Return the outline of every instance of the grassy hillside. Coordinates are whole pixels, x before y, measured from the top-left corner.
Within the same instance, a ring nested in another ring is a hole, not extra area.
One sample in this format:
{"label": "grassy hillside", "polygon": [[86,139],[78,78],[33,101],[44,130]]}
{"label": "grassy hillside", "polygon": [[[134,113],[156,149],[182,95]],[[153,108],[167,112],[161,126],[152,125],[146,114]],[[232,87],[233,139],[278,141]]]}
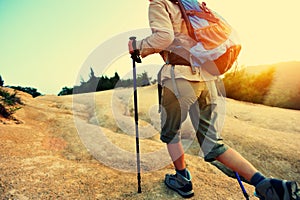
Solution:
{"label": "grassy hillside", "polygon": [[300,62],[285,62],[271,65],[257,66],[247,67],[235,72],[226,75],[224,79],[224,84],[226,89],[227,97],[239,100],[279,107],[285,108],[296,109],[300,109]]}
{"label": "grassy hillside", "polygon": [[[19,96],[24,105],[12,115],[23,123],[0,123],[0,199],[20,199],[24,200],[53,199],[100,199],[130,199],[149,200],[160,199],[164,200],[180,198],[178,194],[168,189],[163,182],[166,173],[173,173],[174,169],[168,156],[165,145],[159,140],[159,116],[157,112],[157,92],[155,86],[138,88],[139,100],[141,164],[142,170],[142,194],[137,194],[134,121],[132,115],[132,88],[115,90],[71,96],[44,96],[33,98],[20,92]],[[300,120],[299,111],[278,108],[248,103],[227,99],[225,121],[222,135],[226,143],[236,149],[266,175],[286,179],[292,179],[300,182],[300,168],[299,151],[300,130],[298,125]],[[186,121],[182,128],[182,133],[185,137],[186,151],[186,161],[189,169],[192,173],[195,195],[192,199],[201,199],[205,200],[220,199],[240,200],[244,198],[236,179],[229,178],[214,166],[205,162],[199,154],[199,146],[193,138],[193,132],[190,121]],[[246,189],[253,200],[254,188],[245,183]]]}

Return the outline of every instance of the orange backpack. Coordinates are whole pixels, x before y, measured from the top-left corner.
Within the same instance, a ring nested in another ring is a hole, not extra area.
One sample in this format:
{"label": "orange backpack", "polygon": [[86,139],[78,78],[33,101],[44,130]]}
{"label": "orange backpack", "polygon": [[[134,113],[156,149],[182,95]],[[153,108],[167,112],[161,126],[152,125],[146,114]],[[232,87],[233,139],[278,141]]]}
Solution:
{"label": "orange backpack", "polygon": [[[174,3],[178,5],[181,11],[183,17],[186,23],[188,29],[189,35],[196,43],[189,51],[190,54],[189,63],[194,70],[194,67],[199,67],[203,68],[207,71],[213,75],[221,75],[228,71],[232,67],[234,62],[236,61],[241,49],[241,45],[237,41],[236,36],[231,26],[219,15],[215,12],[207,8],[206,3],[202,1],[201,5],[197,0],[170,0]],[[176,64],[175,62],[170,64]]]}

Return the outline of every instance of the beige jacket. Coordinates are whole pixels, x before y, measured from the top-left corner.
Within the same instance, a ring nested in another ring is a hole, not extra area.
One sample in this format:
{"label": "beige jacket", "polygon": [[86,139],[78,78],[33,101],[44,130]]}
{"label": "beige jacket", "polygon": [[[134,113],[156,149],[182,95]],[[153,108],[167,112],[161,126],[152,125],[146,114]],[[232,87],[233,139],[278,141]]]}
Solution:
{"label": "beige jacket", "polygon": [[[153,0],[150,2],[148,14],[149,20],[149,24],[152,31],[151,35],[140,41],[137,41],[137,47],[140,51],[141,57],[145,57],[152,54],[161,52],[162,50],[166,50],[172,43],[175,38],[176,34],[181,33],[188,35],[188,32],[183,18],[182,17],[181,12],[178,6],[169,0]],[[175,78],[183,78],[192,81],[196,81],[211,80],[216,78],[200,68],[196,68],[196,73],[192,73],[192,71],[190,67],[179,65],[175,65]],[[170,67],[166,65],[162,70],[162,79],[171,78]]]}

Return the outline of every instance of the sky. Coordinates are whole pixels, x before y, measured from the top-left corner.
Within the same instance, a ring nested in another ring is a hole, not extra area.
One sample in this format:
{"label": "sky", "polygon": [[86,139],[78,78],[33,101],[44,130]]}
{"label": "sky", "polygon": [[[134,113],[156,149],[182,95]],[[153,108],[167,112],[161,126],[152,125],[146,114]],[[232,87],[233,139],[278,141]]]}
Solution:
{"label": "sky", "polygon": [[[116,0],[112,1],[96,0],[0,0],[0,74],[4,80],[4,85],[10,85],[36,88],[43,94],[58,94],[64,86],[71,87],[79,83],[80,79],[87,80],[90,66],[94,69],[96,76],[117,72],[123,74],[130,71],[131,61],[127,53],[128,36],[135,35],[140,39],[149,35],[148,22],[148,0]],[[239,57],[239,64],[248,66],[289,61],[300,61],[300,29],[298,20],[300,19],[300,0],[294,0],[263,0],[240,1],[234,0],[206,0],[207,5],[223,16],[236,30],[242,43],[242,51]],[[156,54],[143,60],[143,64],[139,64],[138,68],[148,67],[152,64],[159,66],[163,63]]]}

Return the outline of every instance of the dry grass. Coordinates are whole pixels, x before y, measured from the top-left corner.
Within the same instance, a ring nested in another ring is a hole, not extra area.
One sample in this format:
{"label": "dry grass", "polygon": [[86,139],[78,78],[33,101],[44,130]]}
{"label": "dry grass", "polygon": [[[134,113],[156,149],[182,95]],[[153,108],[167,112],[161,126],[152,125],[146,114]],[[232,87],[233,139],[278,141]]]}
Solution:
{"label": "dry grass", "polygon": [[266,105],[300,110],[300,75],[299,71],[300,67],[300,62],[286,62],[270,65],[249,67],[245,68],[238,72],[226,75],[224,81],[228,97],[244,101],[259,103]]}
{"label": "dry grass", "polygon": [[[15,117],[22,121],[22,124],[0,124],[0,199],[170,199],[179,199],[178,195],[165,187],[163,183],[164,174],[174,172],[166,154],[165,145],[159,141],[159,118],[156,112],[157,100],[157,95],[155,86],[143,88],[139,88],[140,133],[142,137],[140,141],[142,164],[142,194],[137,194],[137,184],[135,170],[135,151],[134,122],[132,116],[132,93],[130,89],[122,89],[83,95],[58,97],[54,96],[45,96],[34,99],[24,95],[22,100],[26,102],[25,106],[16,113]],[[300,118],[299,111],[281,109],[230,100],[227,100],[226,118],[223,135],[227,142],[245,156],[266,175],[300,181],[300,166],[298,142],[300,138],[299,122]],[[186,157],[188,167],[192,173],[195,192],[195,199],[244,199],[236,180],[229,178],[210,164],[204,162],[202,158],[197,156],[199,149],[197,144],[193,143],[188,150]],[[191,135],[191,123],[186,122],[183,128],[183,134]],[[245,184],[246,189],[253,199],[253,187]],[[150,156],[159,149],[159,154]]]}

